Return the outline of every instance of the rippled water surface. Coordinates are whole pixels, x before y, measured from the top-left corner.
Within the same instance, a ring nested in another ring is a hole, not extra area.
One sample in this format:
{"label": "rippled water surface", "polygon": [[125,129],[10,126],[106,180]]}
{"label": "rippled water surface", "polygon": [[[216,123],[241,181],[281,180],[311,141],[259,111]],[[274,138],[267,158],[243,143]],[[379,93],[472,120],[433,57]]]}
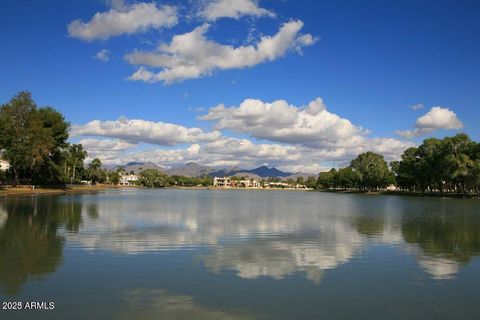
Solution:
{"label": "rippled water surface", "polygon": [[125,189],[90,195],[42,196],[0,200],[0,301],[50,301],[55,303],[55,310],[0,311],[0,319],[479,319],[480,281],[480,201],[472,200],[329,194],[315,192],[188,190],[136,190]]}

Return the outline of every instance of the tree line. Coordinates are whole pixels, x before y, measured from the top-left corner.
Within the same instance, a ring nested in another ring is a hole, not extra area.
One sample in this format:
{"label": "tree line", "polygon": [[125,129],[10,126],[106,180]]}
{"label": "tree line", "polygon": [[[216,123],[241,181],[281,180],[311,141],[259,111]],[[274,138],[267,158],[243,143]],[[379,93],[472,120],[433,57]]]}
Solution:
{"label": "tree line", "polygon": [[463,133],[450,137],[446,137],[442,139],[433,138],[425,139],[420,146],[407,149],[402,155],[400,161],[393,161],[391,164],[392,171],[395,173],[397,185],[403,190],[429,192],[435,191],[444,192],[473,193],[480,194],[480,144],[471,140],[469,136]]}
{"label": "tree line", "polygon": [[423,192],[436,192],[474,193],[480,196],[480,144],[471,140],[467,134],[460,133],[452,137],[446,137],[442,139],[432,138],[424,140],[422,144],[417,147],[408,148],[401,156],[401,160],[387,163],[382,155],[371,152],[362,153],[358,157],[351,161],[350,166],[339,169],[332,169],[327,172],[321,172],[318,177],[317,184],[317,189],[340,189],[373,190],[385,189],[388,185],[394,185],[402,191]]}
{"label": "tree line", "polygon": [[2,158],[9,162],[10,168],[2,179],[11,180],[13,184],[25,183],[40,184],[57,184],[71,182],[79,182],[84,174],[83,162],[87,155],[81,144],[71,144],[67,142],[69,135],[70,124],[66,121],[61,113],[51,107],[38,107],[33,100],[29,92],[23,91],[14,96],[9,102],[0,106],[0,150]]}
{"label": "tree line", "polygon": [[[70,125],[61,113],[49,106],[39,107],[33,100],[29,92],[21,91],[7,103],[0,105],[0,157],[8,161],[11,168],[6,172],[0,171],[0,182],[10,182],[14,184],[54,184],[80,183],[85,179],[93,184],[98,183],[118,184],[124,171],[121,167],[115,170],[106,170],[99,159],[93,159],[86,167],[84,163],[88,155],[81,144],[68,143]],[[373,190],[385,189],[388,185],[395,185],[401,190],[419,192],[442,192],[473,193],[480,194],[480,144],[471,140],[468,135],[461,133],[452,137],[425,139],[421,145],[405,150],[399,161],[387,162],[382,155],[371,152],[362,153],[352,160],[349,166],[319,173],[318,177],[299,178],[286,180],[291,184],[305,184],[308,188],[325,189],[340,189]],[[212,178],[208,176],[198,177],[169,176],[157,170],[147,169],[139,174],[138,184],[150,187],[181,186],[206,186],[213,184]],[[265,182],[279,182],[280,178],[267,178]]]}
{"label": "tree line", "polygon": [[39,107],[33,100],[29,91],[22,91],[13,97],[8,103],[0,105],[0,158],[5,159],[11,167],[6,172],[0,171],[0,182],[9,182],[14,185],[23,184],[55,185],[81,183],[83,179],[94,183],[107,181],[109,176],[114,181],[118,181],[115,173],[108,172],[103,168],[100,159],[93,159],[86,167],[84,162],[88,155],[81,144],[73,144],[68,142],[70,125],[60,112],[49,106]]}

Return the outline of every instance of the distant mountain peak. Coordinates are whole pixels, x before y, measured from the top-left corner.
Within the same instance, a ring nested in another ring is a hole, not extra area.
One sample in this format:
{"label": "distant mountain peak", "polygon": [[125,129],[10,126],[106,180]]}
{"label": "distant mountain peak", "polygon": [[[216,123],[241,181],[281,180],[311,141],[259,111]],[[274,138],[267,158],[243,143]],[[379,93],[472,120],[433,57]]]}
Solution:
{"label": "distant mountain peak", "polygon": [[284,172],[274,167],[270,168],[264,165],[261,166],[254,169],[248,170],[246,171],[252,173],[253,173],[261,177],[287,177],[291,175],[293,173],[285,172]]}
{"label": "distant mountain peak", "polygon": [[[289,177],[292,173],[282,171],[274,167],[270,167],[263,165],[249,170],[240,168],[235,166],[218,169],[207,165],[203,165],[192,161],[187,163],[182,167],[177,167],[163,171],[169,175],[180,175],[194,177],[198,177],[208,175],[212,177],[217,176],[246,176],[253,177],[257,179],[273,177],[271,178],[284,178]],[[151,162],[141,163],[143,162],[128,162],[123,168],[127,171],[133,171],[136,173],[146,169],[153,169],[164,170],[155,164]]]}
{"label": "distant mountain peak", "polygon": [[128,163],[124,166],[129,166],[142,165],[145,163],[141,162],[133,162],[133,161]]}

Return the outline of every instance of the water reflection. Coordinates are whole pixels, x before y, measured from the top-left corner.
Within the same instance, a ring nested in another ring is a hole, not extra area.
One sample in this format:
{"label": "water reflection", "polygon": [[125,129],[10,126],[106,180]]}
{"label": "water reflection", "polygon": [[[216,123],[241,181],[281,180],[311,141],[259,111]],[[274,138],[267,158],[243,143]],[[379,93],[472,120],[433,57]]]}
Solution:
{"label": "water reflection", "polygon": [[422,199],[395,197],[373,197],[308,193],[272,192],[150,190],[121,190],[97,195],[9,199],[0,204],[0,285],[8,295],[18,293],[22,284],[32,279],[39,279],[56,270],[63,260],[63,249],[66,245],[100,254],[104,251],[125,255],[132,255],[190,249],[207,270],[215,274],[228,271],[243,279],[257,279],[261,277],[280,279],[300,273],[316,284],[320,283],[326,272],[347,264],[356,257],[365,257],[364,252],[373,246],[397,247],[415,258],[419,267],[434,279],[453,279],[472,259],[480,254],[480,212],[478,203],[458,200]]}
{"label": "water reflection", "polygon": [[6,294],[11,295],[18,294],[22,285],[28,281],[42,279],[50,273],[54,272],[63,261],[63,250],[65,242],[65,237],[59,233],[59,228],[74,232],[78,231],[81,223],[81,203],[69,201],[62,201],[57,197],[36,197],[34,198],[16,198],[0,203],[0,286]]}
{"label": "water reflection", "polygon": [[458,272],[461,266],[467,264],[474,256],[478,256],[480,252],[480,219],[479,212],[466,210],[446,211],[444,207],[437,211],[421,211],[414,214],[408,213],[402,216],[402,232],[403,238],[409,246],[409,251],[415,254],[421,267],[436,279],[449,279],[454,277]]}
{"label": "water reflection", "polygon": [[246,312],[238,311],[227,311],[211,309],[197,304],[193,298],[189,296],[178,295],[174,295],[162,289],[135,289],[123,292],[123,300],[121,312],[115,319],[170,319],[174,320],[179,319],[217,320],[215,319],[230,320],[238,320],[261,319]]}
{"label": "water reflection", "polygon": [[[373,244],[398,246],[415,257],[420,267],[436,279],[452,278],[459,270],[460,265],[478,254],[480,230],[477,205],[467,206],[462,201],[448,202],[437,199],[421,200],[406,198],[331,196],[327,195],[290,193],[190,192],[169,190],[160,193],[124,194],[122,198],[114,197],[100,203],[98,208],[103,214],[93,223],[85,223],[87,231],[77,238],[87,250],[101,249],[127,254],[184,249],[195,249],[202,246],[209,248],[209,253],[198,256],[209,270],[216,273],[225,270],[232,270],[241,278],[253,279],[263,276],[280,279],[301,271],[315,283],[319,282],[325,270],[334,269],[362,253],[363,249]],[[450,210],[453,214],[447,215],[441,213]]]}
{"label": "water reflection", "polygon": [[365,241],[359,236],[346,230],[339,230],[333,231],[328,229],[322,232],[311,232],[300,236],[286,235],[264,238],[243,242],[222,244],[213,249],[211,253],[203,258],[206,266],[214,272],[218,272],[222,269],[234,269],[239,277],[251,279],[266,276],[276,279],[281,279],[296,272],[304,272],[308,279],[319,285],[324,270],[333,269],[349,260],[359,252]]}

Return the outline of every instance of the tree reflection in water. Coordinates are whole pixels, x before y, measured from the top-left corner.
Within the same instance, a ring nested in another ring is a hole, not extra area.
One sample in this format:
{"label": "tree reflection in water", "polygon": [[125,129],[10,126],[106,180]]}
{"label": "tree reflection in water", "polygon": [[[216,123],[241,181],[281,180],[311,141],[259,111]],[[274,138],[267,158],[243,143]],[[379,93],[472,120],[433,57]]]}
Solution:
{"label": "tree reflection in water", "polygon": [[417,215],[408,214],[403,217],[402,222],[402,234],[406,242],[418,244],[424,253],[429,256],[445,258],[461,263],[466,263],[470,261],[472,257],[480,254],[480,216],[472,212],[454,212],[456,213],[428,214],[428,213]]}
{"label": "tree reflection in water", "polygon": [[15,295],[19,293],[22,285],[28,281],[42,279],[54,271],[63,261],[63,250],[65,238],[60,231],[61,227],[70,232],[77,232],[81,223],[81,203],[72,201],[72,198],[64,197],[33,197],[28,199],[22,198],[12,198],[0,203],[0,214],[3,220],[0,226],[0,286],[3,292],[8,295]]}

